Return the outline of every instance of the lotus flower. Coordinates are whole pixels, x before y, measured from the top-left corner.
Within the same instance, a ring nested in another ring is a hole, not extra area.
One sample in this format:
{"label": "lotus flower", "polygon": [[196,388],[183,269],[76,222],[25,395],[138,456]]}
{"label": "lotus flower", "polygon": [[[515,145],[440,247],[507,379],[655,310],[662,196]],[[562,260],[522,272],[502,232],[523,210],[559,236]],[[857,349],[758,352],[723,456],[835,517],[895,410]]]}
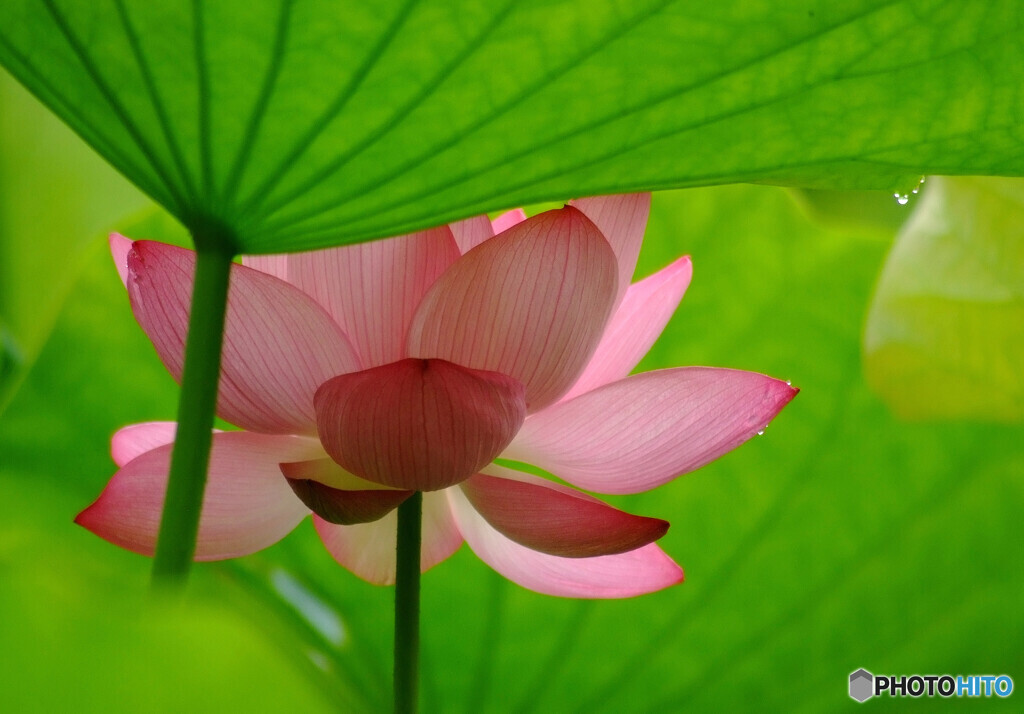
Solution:
{"label": "lotus flower", "polygon": [[[423,571],[452,555],[465,540],[478,556],[509,579],[538,592],[571,597],[624,597],[651,592],[682,581],[682,570],[654,543],[669,527],[663,520],[629,515],[571,487],[492,462],[498,457],[538,467],[583,490],[612,494],[644,492],[713,460],[760,431],[797,392],[786,383],[752,372],[698,367],[670,369],[627,376],[660,334],[689,284],[692,264],[686,257],[630,286],[648,214],[649,194],[585,199],[530,218],[515,210],[491,222],[484,216],[401,237],[305,254],[250,257],[232,268],[217,412],[242,431],[215,432],[196,551],[198,561],[251,554],[278,541],[312,511],[315,528],[334,559],[369,582],[394,582],[397,505],[416,490],[425,491],[421,564]],[[79,515],[77,522],[114,544],[148,555],[155,547],[176,424],[158,421],[126,427],[113,436],[111,455],[120,468],[96,502]],[[180,381],[195,255],[189,250],[113,235],[110,244],[135,316],[173,376]]]}

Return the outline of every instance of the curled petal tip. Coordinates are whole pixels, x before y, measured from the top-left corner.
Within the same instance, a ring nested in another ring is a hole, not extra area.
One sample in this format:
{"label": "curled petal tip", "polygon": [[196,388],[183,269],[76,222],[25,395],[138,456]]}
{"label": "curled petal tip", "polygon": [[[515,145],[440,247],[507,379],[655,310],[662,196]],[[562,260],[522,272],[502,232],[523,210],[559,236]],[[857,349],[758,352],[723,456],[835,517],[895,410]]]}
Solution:
{"label": "curled petal tip", "polygon": [[773,379],[771,381],[778,391],[772,390],[774,398],[778,401],[778,409],[779,411],[787,405],[801,392],[801,388],[793,386],[789,381]]}
{"label": "curled petal tip", "polygon": [[95,502],[81,511],[74,517],[73,522],[77,525],[91,531],[93,530],[90,526],[91,519],[90,512],[96,504]]}
{"label": "curled petal tip", "polygon": [[677,566],[678,570],[678,579],[670,585],[682,585],[685,581],[685,575],[684,571],[682,567]]}

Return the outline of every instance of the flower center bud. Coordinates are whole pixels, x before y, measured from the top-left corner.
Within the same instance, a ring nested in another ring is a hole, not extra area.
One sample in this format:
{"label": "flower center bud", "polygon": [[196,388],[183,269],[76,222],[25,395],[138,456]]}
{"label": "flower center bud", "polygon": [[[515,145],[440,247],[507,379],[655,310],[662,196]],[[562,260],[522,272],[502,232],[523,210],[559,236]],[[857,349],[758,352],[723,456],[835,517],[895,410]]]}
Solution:
{"label": "flower center bud", "polygon": [[326,451],[338,465],[364,479],[399,489],[427,491],[445,488],[466,480],[498,456],[513,439],[526,417],[525,390],[521,382],[504,374],[467,368],[445,360],[410,358],[362,371],[338,376],[321,385],[314,398],[319,436]]}

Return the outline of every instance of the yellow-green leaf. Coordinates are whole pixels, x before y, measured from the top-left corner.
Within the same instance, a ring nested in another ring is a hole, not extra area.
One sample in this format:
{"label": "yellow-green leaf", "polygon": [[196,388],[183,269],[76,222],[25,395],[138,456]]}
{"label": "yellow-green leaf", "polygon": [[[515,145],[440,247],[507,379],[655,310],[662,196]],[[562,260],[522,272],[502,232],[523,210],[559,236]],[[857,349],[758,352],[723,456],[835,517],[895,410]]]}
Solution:
{"label": "yellow-green leaf", "polygon": [[925,195],[898,237],[884,267],[871,308],[865,334],[865,366],[871,385],[898,414],[910,418],[967,418],[991,421],[1018,421],[1024,418],[1024,189],[1024,182],[1016,179],[938,178],[929,180]]}

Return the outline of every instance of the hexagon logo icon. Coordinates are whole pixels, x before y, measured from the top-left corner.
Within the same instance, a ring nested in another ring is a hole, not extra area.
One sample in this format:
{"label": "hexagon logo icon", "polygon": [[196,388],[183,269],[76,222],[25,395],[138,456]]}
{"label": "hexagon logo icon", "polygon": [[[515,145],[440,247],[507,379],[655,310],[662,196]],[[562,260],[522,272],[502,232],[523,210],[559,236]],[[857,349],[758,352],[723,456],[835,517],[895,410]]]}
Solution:
{"label": "hexagon logo icon", "polygon": [[858,702],[862,703],[873,696],[873,675],[862,668],[850,674],[849,679],[849,696]]}

